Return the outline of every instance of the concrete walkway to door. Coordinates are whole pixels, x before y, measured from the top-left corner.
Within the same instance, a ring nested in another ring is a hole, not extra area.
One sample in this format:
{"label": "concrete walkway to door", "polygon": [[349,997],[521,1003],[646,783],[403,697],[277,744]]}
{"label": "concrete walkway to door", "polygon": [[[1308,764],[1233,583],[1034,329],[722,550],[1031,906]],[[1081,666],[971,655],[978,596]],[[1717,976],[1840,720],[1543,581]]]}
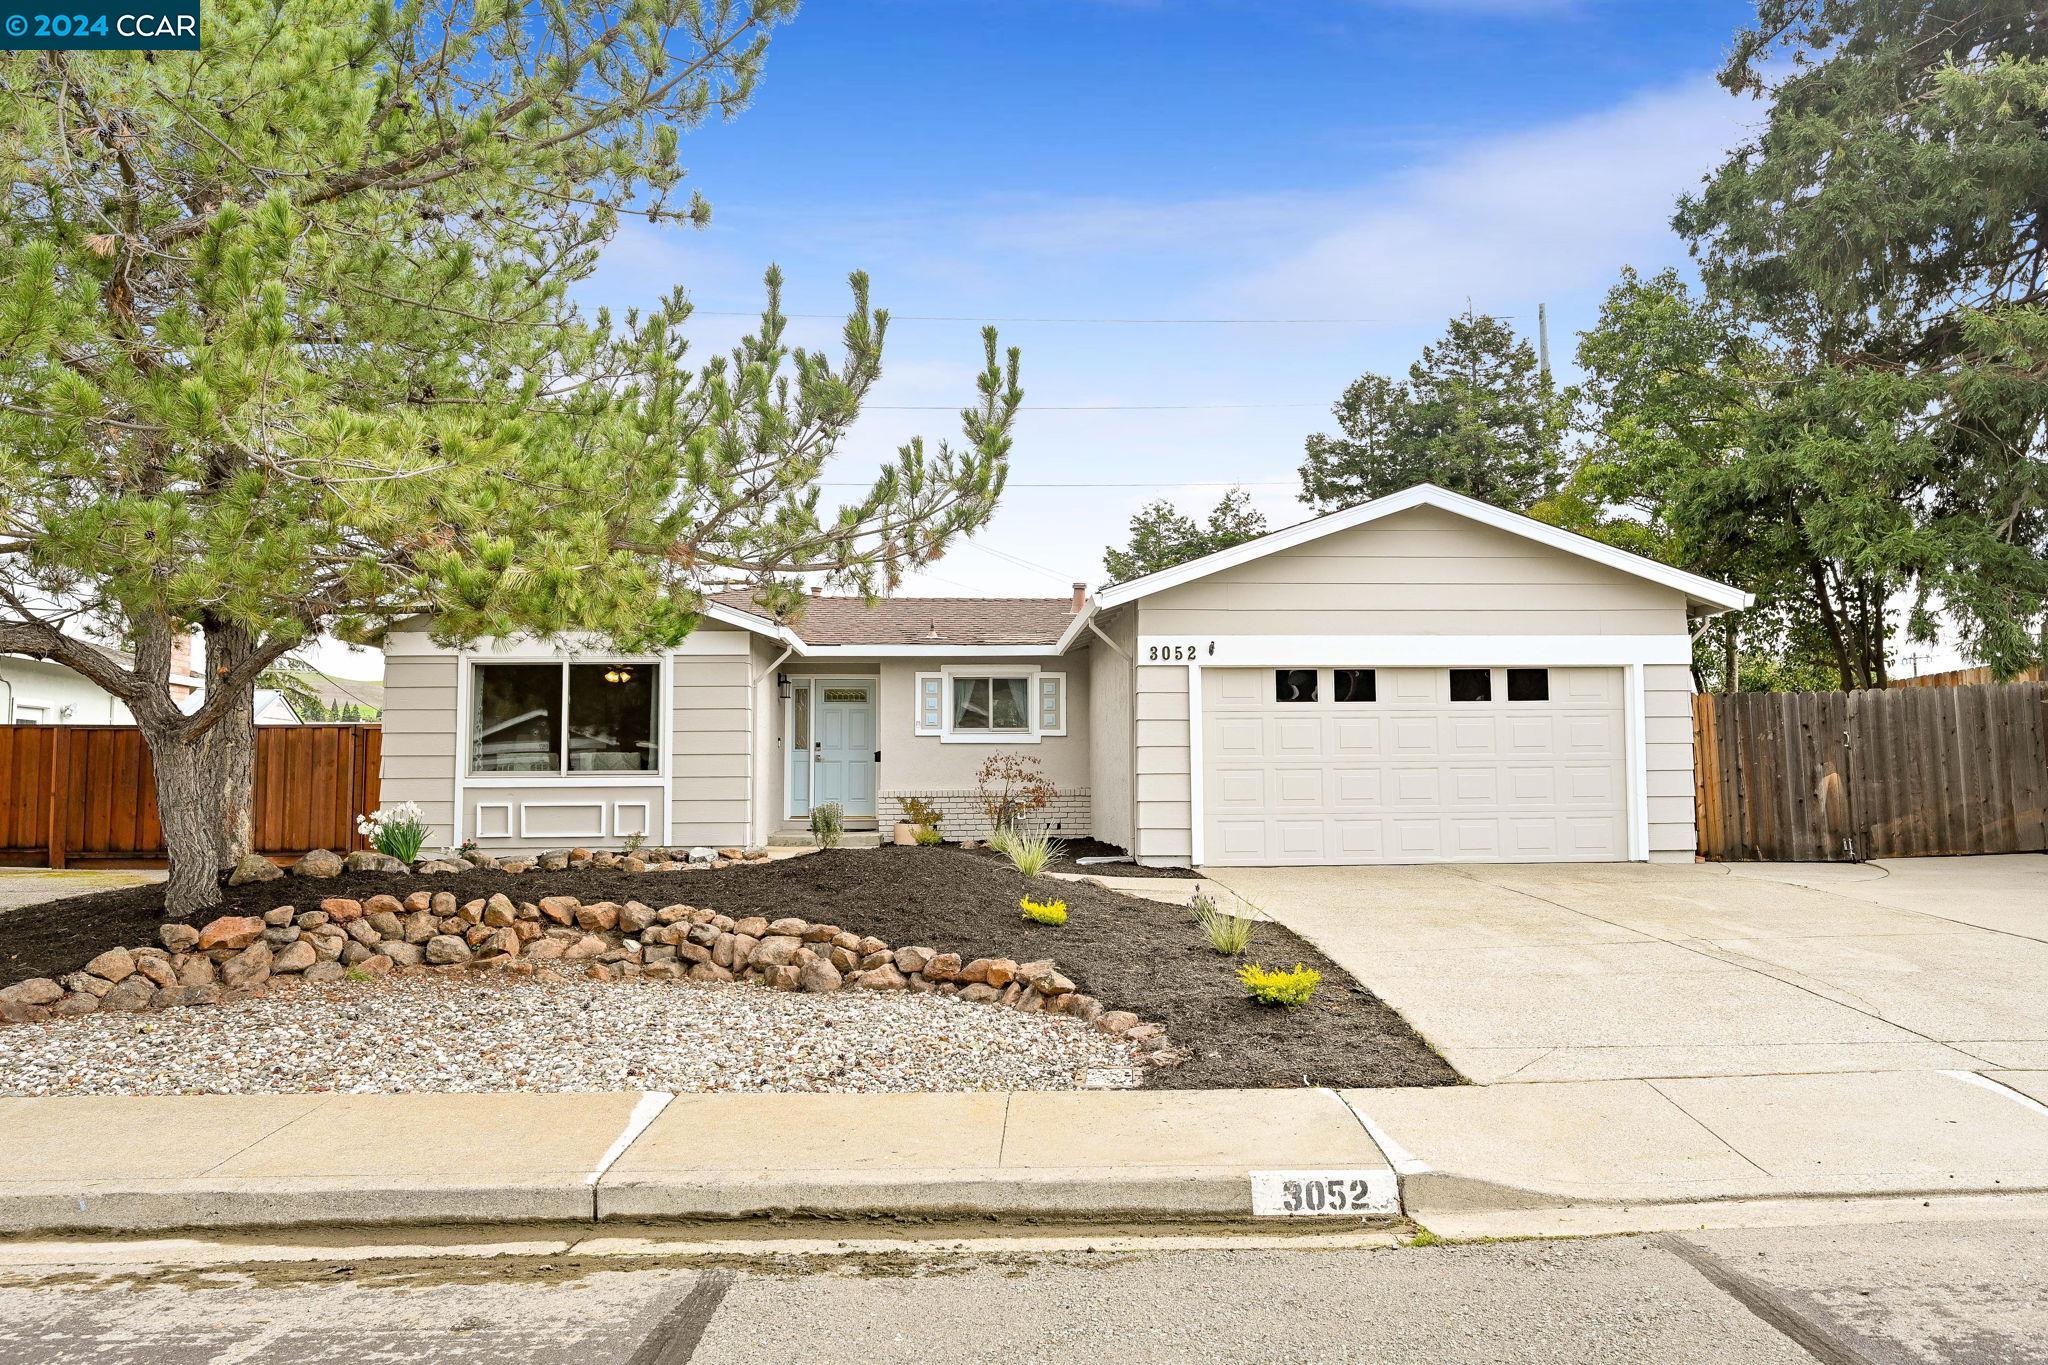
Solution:
{"label": "concrete walkway to door", "polygon": [[1854,864],[1587,864],[1205,869],[1210,876],[1315,943],[1403,1014],[1458,1070],[1477,1083],[1926,1069],[2048,1069],[2048,855],[2014,855]]}

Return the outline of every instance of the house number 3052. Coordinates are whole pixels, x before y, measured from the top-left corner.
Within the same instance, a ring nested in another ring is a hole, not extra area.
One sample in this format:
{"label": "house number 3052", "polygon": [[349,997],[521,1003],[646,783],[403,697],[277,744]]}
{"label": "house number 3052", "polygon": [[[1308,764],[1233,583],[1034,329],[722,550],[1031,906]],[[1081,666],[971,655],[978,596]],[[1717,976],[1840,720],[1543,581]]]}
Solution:
{"label": "house number 3052", "polygon": [[[1147,647],[1147,662],[1162,663],[1196,661],[1200,656],[1200,649],[1194,642],[1184,644],[1155,644]],[[1209,651],[1214,652],[1214,643],[1210,642]]]}

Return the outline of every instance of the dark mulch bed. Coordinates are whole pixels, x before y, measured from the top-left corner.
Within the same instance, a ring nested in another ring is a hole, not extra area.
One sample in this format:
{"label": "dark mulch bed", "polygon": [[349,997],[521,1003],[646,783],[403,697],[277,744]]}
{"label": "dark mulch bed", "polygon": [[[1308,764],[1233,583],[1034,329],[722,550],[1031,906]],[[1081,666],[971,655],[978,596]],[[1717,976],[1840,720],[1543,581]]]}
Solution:
{"label": "dark mulch bed", "polygon": [[[1131,861],[1084,865],[1079,860],[1083,858],[1108,857],[1128,858],[1127,851],[1115,845],[1091,838],[1062,839],[1061,856],[1048,863],[1048,871],[1123,877],[1193,878],[1196,874],[1187,867],[1156,867],[1141,865]],[[1008,858],[983,844],[969,851],[976,856],[995,860],[1008,867]]]}
{"label": "dark mulch bed", "polygon": [[[1120,895],[1084,883],[1024,879],[1007,865],[953,848],[886,847],[878,850],[829,850],[773,863],[691,873],[632,873],[602,870],[420,877],[352,874],[326,881],[291,879],[227,889],[222,913],[256,913],[286,902],[309,907],[321,898],[443,888],[466,900],[503,889],[523,901],[561,893],[584,899],[707,906],[728,914],[792,915],[872,934],[896,946],[925,945],[971,957],[1054,958],[1082,991],[1166,1025],[1173,1043],[1192,1054],[1185,1065],[1147,1073],[1149,1085],[1177,1089],[1440,1085],[1460,1080],[1396,1013],[1304,940],[1275,924],[1260,925],[1251,955],[1272,965],[1306,964],[1323,972],[1323,984],[1312,1004],[1291,1012],[1255,1006],[1243,998],[1231,961],[1211,952],[1183,908]],[[0,915],[0,983],[71,971],[108,946],[154,942],[161,887],[143,886],[45,903]],[[1023,921],[1016,902],[1027,891],[1066,901],[1071,919],[1059,929]]]}

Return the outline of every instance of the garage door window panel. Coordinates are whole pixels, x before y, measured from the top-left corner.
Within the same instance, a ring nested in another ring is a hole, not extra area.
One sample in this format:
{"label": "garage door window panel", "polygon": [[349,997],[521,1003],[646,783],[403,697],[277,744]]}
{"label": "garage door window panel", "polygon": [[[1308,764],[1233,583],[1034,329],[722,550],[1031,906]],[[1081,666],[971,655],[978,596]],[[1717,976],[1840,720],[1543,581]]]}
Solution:
{"label": "garage door window panel", "polygon": [[1286,703],[1315,703],[1318,698],[1318,671],[1311,669],[1284,669],[1275,671],[1275,701]]}
{"label": "garage door window panel", "polygon": [[1334,700],[1339,704],[1357,704],[1376,702],[1376,671],[1371,669],[1335,669],[1333,673]]}
{"label": "garage door window panel", "polygon": [[1542,668],[1511,668],[1506,671],[1507,701],[1512,702],[1545,702],[1549,700],[1549,670]]}
{"label": "garage door window panel", "polygon": [[1491,669],[1450,669],[1449,674],[1449,697],[1453,703],[1482,703],[1492,701],[1492,688]]}

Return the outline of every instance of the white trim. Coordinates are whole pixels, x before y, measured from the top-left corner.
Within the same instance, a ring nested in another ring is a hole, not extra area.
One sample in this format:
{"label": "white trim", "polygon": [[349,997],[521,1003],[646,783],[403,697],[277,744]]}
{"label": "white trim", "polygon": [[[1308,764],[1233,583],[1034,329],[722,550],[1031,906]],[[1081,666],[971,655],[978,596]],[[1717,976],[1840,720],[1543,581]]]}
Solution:
{"label": "white trim", "polygon": [[[653,836],[650,803],[643,801],[613,801],[611,809],[611,826],[613,837],[622,839],[635,832],[639,833],[644,839]],[[641,828],[637,831],[625,831],[619,814],[622,810],[637,808],[641,813]]]}
{"label": "white trim", "polygon": [[[1202,703],[1202,664],[1190,663],[1186,670],[1189,695],[1190,829],[1190,866],[1200,868],[1204,858],[1203,806],[1205,797],[1203,780],[1204,758]],[[1137,786],[1133,772],[1133,790]]]}
{"label": "white trim", "polygon": [[[1039,727],[1038,684],[1042,671],[1035,666],[1024,668],[989,667],[983,664],[945,665],[940,671],[944,679],[941,697],[942,729],[938,737],[941,744],[1022,744],[1035,745],[1041,742],[1042,734]],[[953,685],[956,678],[973,678],[1022,677],[1027,683],[1027,727],[1020,729],[998,730],[961,730],[954,727]]]}
{"label": "white trim", "polygon": [[[475,836],[479,840],[487,838],[496,839],[509,839],[514,837],[512,807],[511,802],[480,802],[476,808],[478,827]],[[504,827],[502,833],[486,833],[481,830],[482,814],[486,811],[502,811],[504,815]]]}
{"label": "white trim", "polygon": [[762,617],[707,600],[698,614],[702,617],[779,641],[799,653],[803,652],[802,642],[788,627]]}
{"label": "white trim", "polygon": [[1213,635],[1185,633],[1143,636],[1138,640],[1134,662],[1139,666],[1167,666],[1190,662],[1209,667],[1454,667],[1477,666],[1615,667],[1633,664],[1690,664],[1692,656],[1689,639],[1684,633],[1661,635]]}
{"label": "white trim", "polygon": [[[1041,670],[1034,677],[1034,701],[1036,708],[1033,722],[1038,725],[1041,737],[1065,737],[1068,732],[1069,696],[1067,673],[1056,670]],[[1057,727],[1049,728],[1044,727],[1044,687],[1048,680],[1057,681]]]}
{"label": "white trim", "polygon": [[543,773],[513,773],[503,774],[479,773],[467,775],[466,785],[471,788],[578,788],[617,787],[653,789],[664,785],[664,779],[660,774],[637,771],[614,774],[584,773],[559,775]]}
{"label": "white trim", "polygon": [[1055,658],[1060,650],[1053,644],[1029,645],[918,644],[858,644],[800,647],[799,654],[811,659],[851,658]]}
{"label": "white trim", "polygon": [[1645,693],[1643,664],[1631,663],[1624,667],[1624,713],[1627,763],[1626,786],[1628,805],[1628,856],[1631,861],[1646,861],[1648,857],[1649,833],[1645,731]]}
{"label": "white trim", "polygon": [[[918,671],[914,675],[913,735],[919,737],[941,737],[945,734],[946,708],[946,674],[942,671]],[[938,719],[935,725],[927,725],[925,717],[926,687],[931,681],[938,684]]]}
{"label": "white trim", "polygon": [[605,838],[606,804],[601,801],[587,802],[565,801],[521,801],[519,811],[519,837],[523,840],[530,840],[536,837],[531,834],[528,819],[529,811],[536,808],[568,810],[575,809],[589,809],[597,812],[597,829],[585,831],[556,831],[540,837],[549,840],[562,839]]}
{"label": "white trim", "polygon": [[1118,653],[1123,653],[1092,623],[1099,610],[1095,598],[1089,597],[1081,610],[1059,638],[1053,648],[1054,654],[1064,654],[1078,638],[1084,629],[1090,630],[1107,643]]}
{"label": "white trim", "polygon": [[1262,537],[1101,591],[1093,599],[1103,610],[1351,528],[1420,506],[1435,507],[1685,593],[1689,598],[1724,611],[1747,608],[1755,597],[1732,587],[1425,483],[1363,504],[1272,532]]}

